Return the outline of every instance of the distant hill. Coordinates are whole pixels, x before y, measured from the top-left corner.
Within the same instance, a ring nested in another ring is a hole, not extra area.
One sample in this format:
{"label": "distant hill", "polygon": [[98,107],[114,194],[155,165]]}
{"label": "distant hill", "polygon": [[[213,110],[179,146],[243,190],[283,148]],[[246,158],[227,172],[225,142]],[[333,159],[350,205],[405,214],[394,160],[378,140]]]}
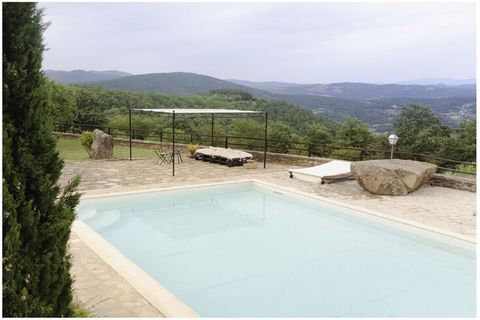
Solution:
{"label": "distant hill", "polygon": [[103,87],[125,90],[150,92],[174,94],[192,94],[205,92],[216,89],[227,89],[244,91],[252,93],[255,97],[259,98],[270,99],[274,98],[271,93],[247,87],[216,78],[210,76],[184,72],[176,72],[172,73],[158,73],[135,75],[108,80],[92,82],[93,85],[99,85]]}
{"label": "distant hill", "polygon": [[[289,94],[306,93],[301,90],[302,84],[273,81],[257,82],[244,80],[230,79],[225,80],[237,84],[244,86],[277,93],[291,93]],[[299,90],[297,93],[293,91]]]}
{"label": "distant hill", "polygon": [[441,98],[464,97],[475,97],[475,87],[470,85],[464,86],[445,86],[427,85],[429,86],[415,85],[385,84],[351,83],[313,84],[300,84],[276,82],[256,82],[241,80],[229,80],[230,82],[249,87],[269,91],[274,93],[296,95],[308,95],[332,97],[355,100],[364,100],[388,98]]}
{"label": "distant hill", "polygon": [[382,132],[391,130],[394,117],[401,111],[401,108],[412,104],[421,104],[430,106],[433,112],[440,117],[443,123],[454,127],[458,125],[463,119],[476,116],[476,99],[471,97],[435,98],[388,98],[364,100],[353,100],[330,97],[324,97],[309,95],[283,95],[283,100],[298,106],[302,106],[311,110],[317,115],[321,115],[340,123],[346,115],[358,118],[370,125],[375,131]]}
{"label": "distant hill", "polygon": [[402,107],[414,103],[427,104],[447,125],[455,126],[466,117],[476,116],[476,94],[475,87],[470,85],[460,86],[431,86],[388,84],[383,85],[362,83],[305,84],[274,82],[256,82],[237,80],[223,80],[209,76],[199,74],[182,72],[160,73],[133,75],[106,80],[88,82],[87,84],[122,90],[182,95],[196,94],[218,89],[238,90],[248,92],[258,99],[279,100],[311,110],[315,113],[337,121],[342,121],[346,115],[356,117],[367,123],[377,131],[387,131],[391,129],[393,119],[398,113]]}
{"label": "distant hill", "polygon": [[96,81],[106,80],[128,76],[132,74],[124,72],[112,70],[106,71],[90,71],[78,70],[66,71],[50,70],[46,70],[45,73],[48,77],[60,83],[68,84],[69,83],[80,83]]}
{"label": "distant hill", "polygon": [[275,99],[275,94],[265,91],[240,85],[227,81],[205,75],[184,72],[162,73],[158,73],[135,75],[119,71],[85,71],[81,70],[65,71],[46,70],[45,72],[48,77],[58,82],[66,84],[75,83],[92,85],[115,89],[133,91],[186,95],[206,92],[217,89],[227,89],[248,92],[257,98],[266,99]]}
{"label": "distant hill", "polygon": [[472,85],[476,85],[476,79],[461,79],[439,78],[420,78],[422,79],[418,79],[407,81],[402,81],[397,83],[400,84],[407,84],[428,85],[434,85],[455,86]]}

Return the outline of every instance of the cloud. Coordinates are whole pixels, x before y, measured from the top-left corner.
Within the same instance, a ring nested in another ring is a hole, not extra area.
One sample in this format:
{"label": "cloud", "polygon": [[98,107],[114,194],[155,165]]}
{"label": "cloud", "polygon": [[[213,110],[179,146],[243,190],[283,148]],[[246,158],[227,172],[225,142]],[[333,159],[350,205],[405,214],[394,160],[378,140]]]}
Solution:
{"label": "cloud", "polygon": [[53,22],[45,34],[46,45],[51,49],[45,54],[44,68],[68,70],[75,69],[99,70],[114,69],[137,73],[187,71],[207,74],[223,78],[236,78],[254,80],[271,80],[295,82],[318,82],[353,81],[386,82],[428,77],[473,78],[475,74],[475,7],[473,3],[419,3],[415,4],[401,3],[334,4],[330,3],[234,3],[230,4],[212,3],[208,4],[194,3],[42,3],[48,20]]}

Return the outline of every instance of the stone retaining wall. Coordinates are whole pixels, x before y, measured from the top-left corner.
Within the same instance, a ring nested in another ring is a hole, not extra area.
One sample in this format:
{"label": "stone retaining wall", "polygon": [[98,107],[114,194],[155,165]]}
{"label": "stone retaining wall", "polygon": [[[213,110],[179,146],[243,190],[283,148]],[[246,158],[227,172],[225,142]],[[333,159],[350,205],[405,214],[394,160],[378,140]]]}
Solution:
{"label": "stone retaining wall", "polygon": [[[274,162],[279,163],[290,164],[293,166],[314,166],[323,164],[333,160],[326,158],[310,157],[304,156],[283,154],[279,153],[275,153],[267,152],[267,162]],[[263,162],[264,153],[257,151],[246,151],[251,153],[258,162]]]}
{"label": "stone retaining wall", "polygon": [[472,192],[476,192],[476,179],[456,177],[442,174],[435,174],[429,181],[430,185],[435,186],[445,187],[454,189],[468,191]]}
{"label": "stone retaining wall", "polygon": [[[457,177],[441,174],[435,174],[429,182],[430,185],[443,187],[472,192],[476,192],[476,182],[475,178],[465,178]],[[290,164],[294,167],[297,166],[312,166],[324,164],[332,160],[333,159],[283,154],[269,152],[267,155],[267,163],[272,162]],[[137,147],[150,148],[154,148],[160,145],[171,145],[170,143],[164,142],[163,143],[155,141],[136,140],[132,140],[132,145]],[[80,135],[78,134],[63,133],[55,132],[56,135],[69,139],[78,139]],[[263,152],[255,151],[246,151],[252,154],[259,163],[263,163]],[[129,144],[129,139],[114,138],[114,141],[118,144],[128,146]],[[185,144],[178,144],[178,146],[185,146]]]}

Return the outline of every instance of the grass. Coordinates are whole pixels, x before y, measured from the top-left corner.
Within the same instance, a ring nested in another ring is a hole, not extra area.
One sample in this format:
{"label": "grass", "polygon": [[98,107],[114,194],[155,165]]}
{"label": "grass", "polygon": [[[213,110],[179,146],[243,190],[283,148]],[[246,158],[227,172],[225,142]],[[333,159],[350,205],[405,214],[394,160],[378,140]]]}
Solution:
{"label": "grass", "polygon": [[91,317],[93,316],[91,312],[87,309],[81,306],[77,305],[75,305],[74,308],[74,312],[73,317],[78,318],[86,318]]}
{"label": "grass", "polygon": [[[90,159],[87,153],[81,145],[79,141],[80,140],[76,140],[59,138],[57,142],[57,149],[59,152],[62,159],[67,162],[74,161],[89,161]],[[136,159],[150,158],[154,158],[155,156],[154,150],[145,148],[132,147],[132,157]],[[129,159],[129,150],[128,146],[116,145],[115,144],[114,149],[113,157],[116,159]]]}

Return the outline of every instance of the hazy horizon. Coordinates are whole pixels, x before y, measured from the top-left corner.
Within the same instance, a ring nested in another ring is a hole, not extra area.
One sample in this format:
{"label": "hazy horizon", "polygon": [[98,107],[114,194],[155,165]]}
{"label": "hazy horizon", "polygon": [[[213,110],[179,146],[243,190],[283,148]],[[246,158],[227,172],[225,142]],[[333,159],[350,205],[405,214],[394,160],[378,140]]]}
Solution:
{"label": "hazy horizon", "polygon": [[[403,80],[395,82],[386,83],[378,82],[372,82],[358,81],[358,83],[383,84],[407,84],[411,82],[420,82],[435,83],[432,81],[440,81],[434,84],[442,84],[441,80],[452,82],[456,82],[459,84],[471,84],[476,83],[476,78],[461,79],[445,78],[421,78],[415,79]],[[236,81],[259,82],[259,83],[264,82],[293,83],[298,84],[328,84],[334,82],[324,83],[308,83],[285,81],[268,80],[256,81],[245,79],[232,78],[228,79],[218,78],[219,79],[227,81]],[[50,71],[71,72],[75,71],[94,72],[127,72],[122,70],[92,70],[76,69],[68,70],[48,69],[44,69],[44,71]],[[208,76],[213,77],[212,75],[195,73],[191,72],[183,71],[173,71],[164,73],[188,73]],[[161,74],[164,72],[149,72],[145,73],[138,74],[132,73],[128,73],[133,76],[137,75],[152,74]],[[335,83],[355,83],[350,81],[339,81]]]}
{"label": "hazy horizon", "polygon": [[45,10],[45,21],[52,22],[44,36],[47,50],[44,60],[44,69],[61,70],[117,70],[134,74],[176,72],[187,72],[203,74],[222,79],[303,83],[362,82],[375,83],[396,83],[428,78],[474,80],[476,70],[475,3],[366,3],[333,4],[329,3],[227,3],[39,3]]}

